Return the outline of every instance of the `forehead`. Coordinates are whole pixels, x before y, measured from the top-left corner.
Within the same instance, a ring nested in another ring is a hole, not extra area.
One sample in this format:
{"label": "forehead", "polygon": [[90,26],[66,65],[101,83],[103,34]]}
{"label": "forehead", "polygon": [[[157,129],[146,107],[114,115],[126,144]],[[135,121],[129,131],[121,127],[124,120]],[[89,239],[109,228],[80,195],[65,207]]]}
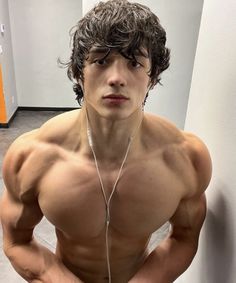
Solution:
{"label": "forehead", "polygon": [[116,54],[120,54],[124,56],[124,55],[128,57],[137,56],[137,57],[140,56],[148,59],[149,58],[148,53],[146,48],[142,47],[138,49],[136,49],[129,53],[124,49],[113,47],[110,48],[105,46],[96,46],[96,45],[92,47],[91,48],[89,51],[89,56],[95,54],[95,55],[99,54],[104,55],[108,55],[109,53]]}

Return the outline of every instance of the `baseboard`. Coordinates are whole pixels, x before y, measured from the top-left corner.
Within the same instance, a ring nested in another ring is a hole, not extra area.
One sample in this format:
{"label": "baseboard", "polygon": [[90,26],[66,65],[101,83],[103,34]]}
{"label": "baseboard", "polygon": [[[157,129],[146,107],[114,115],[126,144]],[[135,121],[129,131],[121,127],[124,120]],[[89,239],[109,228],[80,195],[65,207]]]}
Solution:
{"label": "baseboard", "polygon": [[0,123],[0,128],[9,128],[10,124],[16,115],[17,111],[64,111],[64,112],[73,110],[78,109],[80,109],[80,107],[74,108],[76,107],[62,107],[64,108],[56,107],[31,107],[19,106],[11,117],[9,121],[6,123]]}
{"label": "baseboard", "polygon": [[22,111],[69,111],[77,109],[81,108],[79,107],[51,107],[33,107],[23,106],[19,106],[17,110]]}
{"label": "baseboard", "polygon": [[18,108],[17,108],[7,123],[0,123],[0,128],[9,128],[10,124],[13,120],[16,115],[16,114],[18,110]]}
{"label": "baseboard", "polygon": [[0,123],[0,128],[9,128],[9,123]]}

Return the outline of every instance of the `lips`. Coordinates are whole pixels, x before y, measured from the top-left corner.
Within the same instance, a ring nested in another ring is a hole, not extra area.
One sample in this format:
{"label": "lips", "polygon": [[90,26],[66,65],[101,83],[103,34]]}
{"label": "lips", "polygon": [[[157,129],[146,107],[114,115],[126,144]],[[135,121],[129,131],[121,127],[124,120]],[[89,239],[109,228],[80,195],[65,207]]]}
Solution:
{"label": "lips", "polygon": [[121,94],[110,94],[105,96],[104,95],[103,99],[107,106],[115,107],[123,105],[130,99],[125,96]]}
{"label": "lips", "polygon": [[105,99],[113,99],[116,100],[114,99],[121,100],[128,100],[128,98],[126,96],[118,94],[109,94],[111,95],[107,95],[102,98]]}

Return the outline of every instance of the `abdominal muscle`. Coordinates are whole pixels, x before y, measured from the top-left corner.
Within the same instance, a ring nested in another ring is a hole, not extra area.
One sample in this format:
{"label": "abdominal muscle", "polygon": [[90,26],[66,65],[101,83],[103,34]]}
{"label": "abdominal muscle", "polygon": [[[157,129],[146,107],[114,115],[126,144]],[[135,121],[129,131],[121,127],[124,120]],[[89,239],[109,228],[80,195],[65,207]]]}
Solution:
{"label": "abdominal muscle", "polygon": [[[56,254],[62,261],[66,267],[85,283],[107,283],[109,280],[108,276],[105,241],[105,234],[103,233],[95,239],[91,239],[80,241],[74,241],[73,239],[67,238],[62,232],[57,231],[58,242],[57,243]],[[112,283],[127,283],[142,265],[148,254],[147,247],[149,241],[149,237],[138,241],[133,239],[123,239],[115,234],[115,231],[111,228],[109,240],[110,244],[110,259]]]}

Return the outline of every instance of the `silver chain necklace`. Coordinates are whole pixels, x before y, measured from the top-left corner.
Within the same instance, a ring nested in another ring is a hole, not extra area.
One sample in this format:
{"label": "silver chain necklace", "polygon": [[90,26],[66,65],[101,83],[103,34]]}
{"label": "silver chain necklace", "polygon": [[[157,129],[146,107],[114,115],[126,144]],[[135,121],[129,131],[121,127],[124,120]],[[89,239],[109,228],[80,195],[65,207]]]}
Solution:
{"label": "silver chain necklace", "polygon": [[[113,195],[116,189],[117,184],[119,180],[125,163],[127,159],[131,144],[134,137],[134,135],[132,135],[129,139],[127,148],[122,162],[118,173],[117,177],[113,186],[113,188],[109,197],[107,197],[105,190],[100,172],[96,155],[94,150],[92,136],[90,127],[88,119],[88,115],[86,115],[87,119],[87,134],[88,142],[92,152],[94,159],[95,165],[99,179],[101,187],[102,192],[104,199],[106,207],[106,212],[105,229],[106,229],[105,233],[106,249],[106,253],[107,269],[108,273],[109,283],[111,283],[112,276],[111,275],[110,257],[109,246],[109,236],[110,216],[110,203]],[[140,127],[142,120],[141,118],[141,121],[137,129]]]}

